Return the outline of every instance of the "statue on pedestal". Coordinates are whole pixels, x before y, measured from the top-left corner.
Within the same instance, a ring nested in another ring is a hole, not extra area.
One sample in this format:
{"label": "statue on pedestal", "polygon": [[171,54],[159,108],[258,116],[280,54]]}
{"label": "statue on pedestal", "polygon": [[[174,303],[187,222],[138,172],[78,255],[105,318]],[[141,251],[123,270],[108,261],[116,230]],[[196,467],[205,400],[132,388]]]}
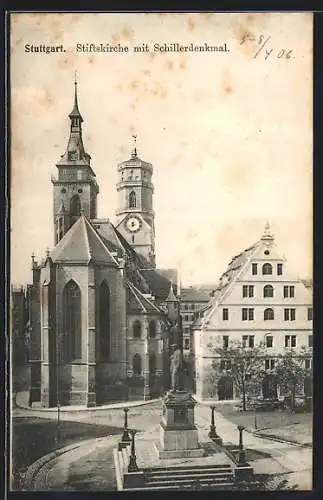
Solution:
{"label": "statue on pedestal", "polygon": [[181,351],[175,343],[174,347],[174,351],[170,359],[171,386],[171,390],[174,391],[183,390],[183,357]]}

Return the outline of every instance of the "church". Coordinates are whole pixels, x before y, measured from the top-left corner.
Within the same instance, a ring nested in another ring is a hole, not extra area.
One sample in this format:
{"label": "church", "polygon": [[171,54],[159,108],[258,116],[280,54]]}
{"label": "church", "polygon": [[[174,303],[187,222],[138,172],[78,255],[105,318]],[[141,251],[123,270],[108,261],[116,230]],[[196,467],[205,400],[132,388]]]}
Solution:
{"label": "church", "polygon": [[89,154],[85,150],[82,137],[82,117],[78,107],[77,83],[75,83],[74,107],[69,115],[70,133],[66,150],[57,163],[57,177],[52,177],[53,191],[53,218],[54,246],[39,263],[32,255],[33,284],[28,286],[30,327],[31,403],[38,401],[44,408],[59,405],[78,405],[93,406],[120,399],[146,399],[161,394],[168,383],[168,339],[167,300],[176,300],[171,282],[176,281],[176,270],[156,270],[152,175],[153,166],[139,158],[135,146],[130,158],[118,165],[118,203],[115,226],[108,218],[97,218],[97,203],[99,187]]}

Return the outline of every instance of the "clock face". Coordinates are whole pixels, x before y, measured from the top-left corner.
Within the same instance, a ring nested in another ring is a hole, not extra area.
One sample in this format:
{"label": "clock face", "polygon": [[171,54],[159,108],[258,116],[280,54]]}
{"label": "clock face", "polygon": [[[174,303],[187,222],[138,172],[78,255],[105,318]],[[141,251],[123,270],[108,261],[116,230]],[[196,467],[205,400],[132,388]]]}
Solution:
{"label": "clock face", "polygon": [[140,230],[141,226],[141,221],[138,217],[134,216],[131,217],[126,220],[126,228],[131,232],[136,232]]}

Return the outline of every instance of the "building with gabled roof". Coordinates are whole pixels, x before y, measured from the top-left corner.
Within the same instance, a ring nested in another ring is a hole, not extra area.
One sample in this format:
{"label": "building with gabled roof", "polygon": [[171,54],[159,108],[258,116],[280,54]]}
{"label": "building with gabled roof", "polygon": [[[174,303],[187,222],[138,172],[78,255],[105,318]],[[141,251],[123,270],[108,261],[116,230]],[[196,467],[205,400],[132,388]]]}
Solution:
{"label": "building with gabled roof", "polygon": [[40,402],[43,407],[76,404],[91,406],[122,398],[148,398],[162,393],[167,372],[168,333],[163,304],[169,293],[171,282],[167,276],[171,270],[156,270],[155,259],[152,165],[140,160],[135,147],[130,159],[118,165],[120,179],[118,183],[119,205],[117,212],[117,227],[107,218],[97,218],[97,198],[99,188],[91,162],[91,156],[85,151],[82,135],[83,118],[79,111],[76,81],[75,83],[74,106],[70,115],[70,134],[66,150],[57,163],[58,176],[52,177],[53,195],[54,248],[46,252],[45,258],[38,262],[32,256],[33,283],[28,288],[31,334],[31,402]]}
{"label": "building with gabled roof", "polygon": [[[195,358],[195,383],[197,396],[201,399],[220,399],[225,400],[238,399],[240,395],[231,378],[224,360],[218,359],[214,346],[227,347],[231,342],[238,341],[251,348],[257,345],[264,345],[264,370],[268,376],[264,380],[262,388],[264,397],[279,395],[279,388],[270,376],[274,369],[277,356],[289,350],[299,353],[304,349],[311,353],[312,345],[312,290],[303,281],[290,273],[287,262],[276,244],[268,224],[267,224],[263,235],[256,243],[233,257],[222,275],[210,301],[200,312],[192,326],[193,343],[192,348]],[[311,370],[311,359],[307,356],[304,360],[307,369]]]}

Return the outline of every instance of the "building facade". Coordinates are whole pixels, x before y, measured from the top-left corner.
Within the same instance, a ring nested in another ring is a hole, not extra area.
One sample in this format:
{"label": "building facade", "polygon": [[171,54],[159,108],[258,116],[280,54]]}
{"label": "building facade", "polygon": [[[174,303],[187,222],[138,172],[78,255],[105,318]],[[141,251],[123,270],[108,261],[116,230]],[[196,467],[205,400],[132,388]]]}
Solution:
{"label": "building facade", "polygon": [[[268,225],[260,241],[233,257],[226,270],[222,275],[211,301],[192,326],[196,377],[196,394],[201,399],[220,399],[224,400],[239,399],[240,394],[227,372],[228,368],[215,353],[215,346],[226,347],[237,341],[249,348],[262,345],[264,350],[263,359],[263,368],[268,377],[262,385],[263,396],[268,398],[268,393],[279,395],[279,387],[274,387],[274,391],[268,388],[269,375],[273,372],[279,355],[291,351],[300,355],[305,351],[311,354],[312,344],[312,293],[309,285],[291,274],[288,269],[288,264],[276,245]],[[311,355],[304,357],[305,368],[311,371]]]}
{"label": "building facade", "polygon": [[130,159],[117,166],[120,176],[117,188],[119,195],[116,226],[107,218],[97,218],[97,199],[99,187],[89,154],[85,151],[82,135],[83,119],[79,110],[76,83],[75,85],[74,106],[70,116],[70,134],[66,150],[57,164],[58,177],[52,177],[53,191],[53,218],[54,248],[47,251],[45,258],[38,262],[32,256],[33,284],[28,286],[28,297],[31,338],[30,358],[32,387],[31,402],[39,401],[45,407],[74,404],[92,406],[112,400],[146,398],[158,395],[163,391],[167,374],[168,329],[163,304],[170,291],[170,281],[156,269],[155,260],[152,165],[141,160],[135,148]]}
{"label": "building facade", "polygon": [[182,318],[183,336],[183,353],[184,357],[189,355],[191,347],[191,327],[198,313],[209,303],[210,299],[210,293],[205,290],[196,288],[192,286],[187,288],[180,288],[180,313]]}
{"label": "building facade", "polygon": [[25,364],[28,358],[28,344],[27,327],[28,317],[26,295],[24,288],[22,287],[11,287],[11,336],[10,340],[11,346],[10,353],[11,351],[11,362],[13,366],[21,366]]}

